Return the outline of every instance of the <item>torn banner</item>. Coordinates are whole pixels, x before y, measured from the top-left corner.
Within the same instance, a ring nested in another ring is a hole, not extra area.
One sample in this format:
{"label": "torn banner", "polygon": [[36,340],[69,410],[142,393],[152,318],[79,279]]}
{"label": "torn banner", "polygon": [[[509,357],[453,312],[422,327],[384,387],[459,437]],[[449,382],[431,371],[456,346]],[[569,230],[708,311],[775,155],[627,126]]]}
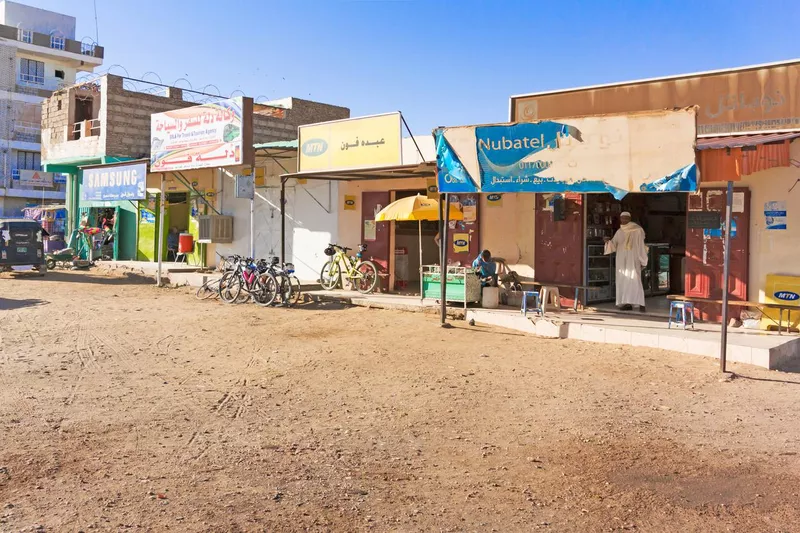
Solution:
{"label": "torn banner", "polygon": [[496,125],[441,128],[434,131],[437,151],[437,180],[440,193],[482,192],[487,193],[535,192],[548,193],[578,192],[583,193],[612,193],[618,200],[630,192],[696,191],[697,187],[697,169],[695,161],[696,108],[675,110]]}

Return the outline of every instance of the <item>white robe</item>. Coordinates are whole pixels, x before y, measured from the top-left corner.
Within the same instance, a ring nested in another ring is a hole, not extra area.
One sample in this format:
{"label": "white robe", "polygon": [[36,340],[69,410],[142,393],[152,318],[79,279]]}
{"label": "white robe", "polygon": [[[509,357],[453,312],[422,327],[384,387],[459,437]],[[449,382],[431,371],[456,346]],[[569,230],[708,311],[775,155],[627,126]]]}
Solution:
{"label": "white robe", "polygon": [[644,292],[641,277],[641,271],[648,263],[648,247],[644,244],[645,236],[643,229],[636,223],[631,222],[620,227],[611,240],[606,243],[604,251],[605,255],[616,252],[616,302],[617,306],[626,305],[632,305],[645,306]]}

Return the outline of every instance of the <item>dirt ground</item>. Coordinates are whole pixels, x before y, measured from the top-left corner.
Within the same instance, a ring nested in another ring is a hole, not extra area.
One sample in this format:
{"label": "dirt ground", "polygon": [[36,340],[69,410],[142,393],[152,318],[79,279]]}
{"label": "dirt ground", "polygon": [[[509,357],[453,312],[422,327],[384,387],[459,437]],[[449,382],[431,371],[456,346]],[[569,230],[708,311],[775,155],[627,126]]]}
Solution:
{"label": "dirt ground", "polygon": [[46,277],[0,275],[0,531],[393,531],[563,531],[800,532],[800,376],[734,365],[739,378],[720,382],[716,361],[657,350],[542,339],[458,323],[450,330],[439,328],[436,316],[315,304],[285,310],[197,301],[185,289],[159,289],[130,278],[53,271]]}

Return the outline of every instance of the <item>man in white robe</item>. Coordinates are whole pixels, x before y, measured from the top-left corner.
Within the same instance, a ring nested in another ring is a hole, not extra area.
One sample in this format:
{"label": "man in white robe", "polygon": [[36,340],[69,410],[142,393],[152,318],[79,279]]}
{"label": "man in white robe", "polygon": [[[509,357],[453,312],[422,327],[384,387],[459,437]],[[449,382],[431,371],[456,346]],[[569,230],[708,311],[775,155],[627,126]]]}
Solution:
{"label": "man in white robe", "polygon": [[631,310],[633,305],[638,305],[641,312],[645,312],[645,301],[641,275],[642,268],[648,265],[648,248],[645,244],[645,234],[641,226],[631,221],[631,216],[629,212],[621,212],[620,217],[620,227],[611,240],[606,238],[604,253],[608,255],[616,252],[616,305],[623,310]]}

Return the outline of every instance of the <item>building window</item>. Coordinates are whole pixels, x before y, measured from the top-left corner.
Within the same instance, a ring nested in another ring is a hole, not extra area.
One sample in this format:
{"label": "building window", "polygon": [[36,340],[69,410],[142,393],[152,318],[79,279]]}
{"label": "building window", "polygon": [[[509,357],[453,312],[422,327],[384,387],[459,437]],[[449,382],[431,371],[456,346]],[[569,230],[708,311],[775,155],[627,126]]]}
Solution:
{"label": "building window", "polygon": [[17,170],[33,170],[37,171],[41,170],[40,165],[40,153],[38,152],[17,151]]}
{"label": "building window", "polygon": [[50,38],[50,47],[54,49],[63,50],[65,49],[65,41],[64,37],[52,35]]}
{"label": "building window", "polygon": [[30,30],[19,28],[18,31],[18,40],[22,42],[32,44],[33,42],[33,34],[32,30]]}
{"label": "building window", "polygon": [[55,70],[55,77],[59,79],[64,80],[65,78],[65,71],[63,70]]}
{"label": "building window", "polygon": [[27,84],[44,85],[44,63],[40,61],[32,60],[24,58],[20,60],[20,81]]}

